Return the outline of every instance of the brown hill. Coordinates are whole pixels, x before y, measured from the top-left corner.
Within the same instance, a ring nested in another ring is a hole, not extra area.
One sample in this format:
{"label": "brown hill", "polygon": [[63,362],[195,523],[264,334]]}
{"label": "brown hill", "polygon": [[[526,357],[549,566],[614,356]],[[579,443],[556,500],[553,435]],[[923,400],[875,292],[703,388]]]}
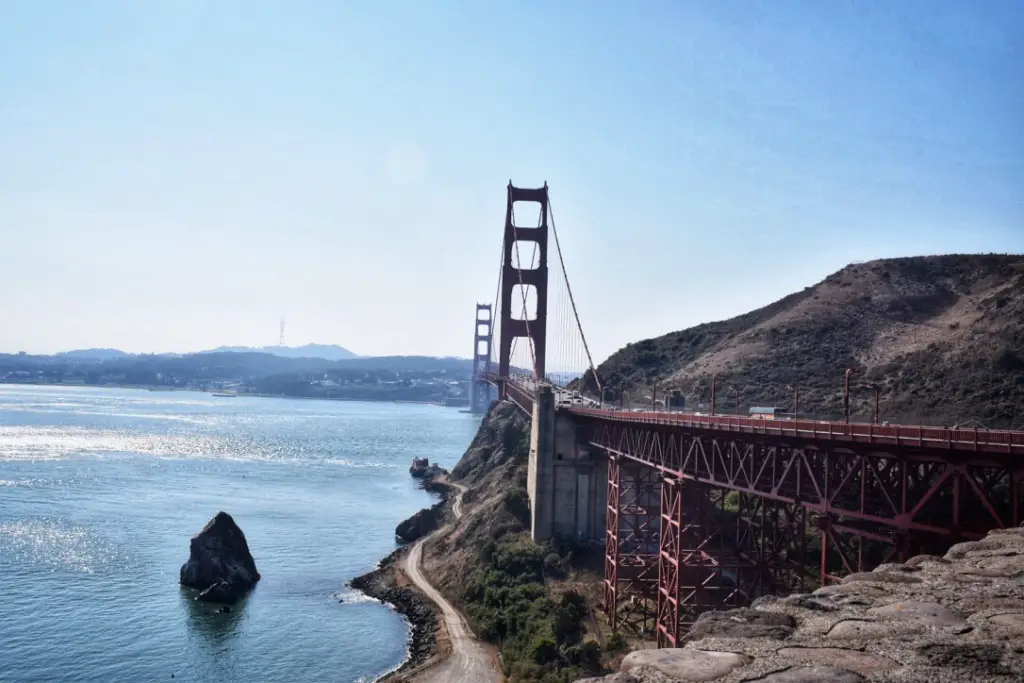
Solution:
{"label": "brown hill", "polygon": [[911,423],[977,425],[993,428],[1024,427],[1024,255],[950,255],[880,260],[850,265],[815,285],[758,310],[724,321],[708,323],[628,345],[600,364],[597,373],[616,400],[626,391],[637,406],[650,401],[655,387],[659,396],[669,389],[681,389],[692,409],[701,398],[708,405],[712,375],[717,374],[717,412],[735,412],[737,389],[741,412],[754,405],[791,409],[796,392],[801,416],[840,417],[845,369],[856,369],[851,392],[852,419],[871,420],[873,386],[879,386],[881,419]]}

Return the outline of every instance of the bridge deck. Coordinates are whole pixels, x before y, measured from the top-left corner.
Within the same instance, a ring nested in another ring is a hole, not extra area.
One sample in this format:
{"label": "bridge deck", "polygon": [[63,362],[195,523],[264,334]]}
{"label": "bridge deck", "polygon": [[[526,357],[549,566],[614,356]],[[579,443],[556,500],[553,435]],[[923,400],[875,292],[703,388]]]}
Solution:
{"label": "bridge deck", "polygon": [[823,441],[924,448],[971,453],[975,452],[1024,455],[1024,432],[1001,430],[946,428],[935,427],[799,420],[768,420],[735,416],[716,416],[648,411],[633,412],[575,407],[568,408],[574,414],[610,421],[682,427],[698,429],[819,440]]}
{"label": "bridge deck", "polygon": [[[968,453],[980,453],[1024,455],[1024,431],[996,430],[973,428],[950,428],[921,426],[806,420],[770,420],[728,415],[704,415],[655,411],[629,411],[572,406],[567,408],[573,414],[606,421],[635,423],[823,441],[938,450]],[[528,414],[532,414],[533,386],[524,386],[515,381],[505,382],[509,397]],[[504,380],[490,373],[484,378],[497,386]]]}

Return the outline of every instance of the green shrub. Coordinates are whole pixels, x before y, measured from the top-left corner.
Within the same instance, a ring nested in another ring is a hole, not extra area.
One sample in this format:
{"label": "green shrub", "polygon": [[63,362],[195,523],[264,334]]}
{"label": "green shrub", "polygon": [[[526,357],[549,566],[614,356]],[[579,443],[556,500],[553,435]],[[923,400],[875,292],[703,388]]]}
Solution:
{"label": "green shrub", "polygon": [[483,563],[470,577],[464,592],[466,611],[481,637],[500,645],[503,668],[510,681],[552,681],[558,683],[569,683],[600,667],[600,649],[595,645],[581,643],[587,611],[585,599],[575,591],[568,591],[554,600],[549,597],[544,582],[546,550],[535,545],[523,534],[510,535],[496,541],[486,554],[481,556]]}
{"label": "green shrub", "polygon": [[544,559],[544,570],[547,575],[552,577],[561,578],[566,575],[563,565],[562,558],[556,553],[548,553]]}
{"label": "green shrub", "polygon": [[544,664],[556,661],[559,656],[559,650],[557,644],[550,638],[539,636],[534,639],[531,647],[530,656],[533,661],[538,664]]}
{"label": "green shrub", "polygon": [[580,667],[585,672],[589,674],[599,673],[602,668],[601,663],[602,651],[600,645],[595,641],[588,641],[575,645],[566,649],[566,658],[573,666]]}
{"label": "green shrub", "polygon": [[622,652],[628,649],[628,644],[626,641],[624,636],[618,631],[614,631],[606,641],[604,647],[605,651],[611,654]]}

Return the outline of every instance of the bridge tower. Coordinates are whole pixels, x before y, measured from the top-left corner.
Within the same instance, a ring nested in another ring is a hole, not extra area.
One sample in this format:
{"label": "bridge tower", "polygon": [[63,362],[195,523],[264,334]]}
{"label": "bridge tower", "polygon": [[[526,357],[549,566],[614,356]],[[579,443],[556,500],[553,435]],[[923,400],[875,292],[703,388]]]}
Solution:
{"label": "bridge tower", "polygon": [[[499,375],[504,378],[509,377],[513,339],[520,337],[528,338],[533,344],[533,370],[536,378],[543,379],[545,371],[546,334],[548,294],[548,187],[546,182],[542,188],[516,188],[509,182],[507,189],[507,201],[503,248],[500,311]],[[515,225],[515,202],[534,202],[540,204],[540,225],[536,227],[522,227]],[[524,319],[512,317],[512,307],[524,304],[529,286],[534,288],[536,296],[536,311],[534,317],[529,318],[529,312],[524,311]],[[524,253],[539,256],[536,267],[530,268],[533,264],[520,259]],[[514,252],[517,259],[513,263]],[[515,292],[517,285],[521,291]],[[513,301],[514,293],[518,301]]]}
{"label": "bridge tower", "polygon": [[471,382],[470,387],[470,410],[474,413],[485,413],[491,401],[491,387],[484,378],[484,374],[490,371],[492,334],[492,304],[476,304],[474,331],[474,350]]}

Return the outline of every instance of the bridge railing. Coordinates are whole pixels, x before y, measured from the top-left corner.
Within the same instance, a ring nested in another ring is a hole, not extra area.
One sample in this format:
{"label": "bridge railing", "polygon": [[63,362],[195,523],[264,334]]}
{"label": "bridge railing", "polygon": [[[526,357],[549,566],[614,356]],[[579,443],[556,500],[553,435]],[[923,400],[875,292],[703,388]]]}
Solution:
{"label": "bridge railing", "polygon": [[800,420],[769,420],[736,416],[717,416],[646,411],[633,412],[597,409],[573,406],[570,411],[575,414],[615,421],[688,427],[701,429],[731,431],[743,433],[844,441],[857,443],[1010,454],[1024,455],[1024,432],[998,430],[925,427],[921,426],[891,425]]}
{"label": "bridge railing", "polygon": [[521,387],[517,384],[513,382],[506,382],[506,391],[507,397],[515,403],[522,410],[529,415],[533,416],[533,409],[534,401],[532,393]]}
{"label": "bridge railing", "polygon": [[521,385],[516,379],[511,379],[503,378],[495,373],[482,373],[481,378],[491,384],[499,388],[504,386],[505,396],[514,403],[529,416],[533,415],[534,396],[532,386]]}

